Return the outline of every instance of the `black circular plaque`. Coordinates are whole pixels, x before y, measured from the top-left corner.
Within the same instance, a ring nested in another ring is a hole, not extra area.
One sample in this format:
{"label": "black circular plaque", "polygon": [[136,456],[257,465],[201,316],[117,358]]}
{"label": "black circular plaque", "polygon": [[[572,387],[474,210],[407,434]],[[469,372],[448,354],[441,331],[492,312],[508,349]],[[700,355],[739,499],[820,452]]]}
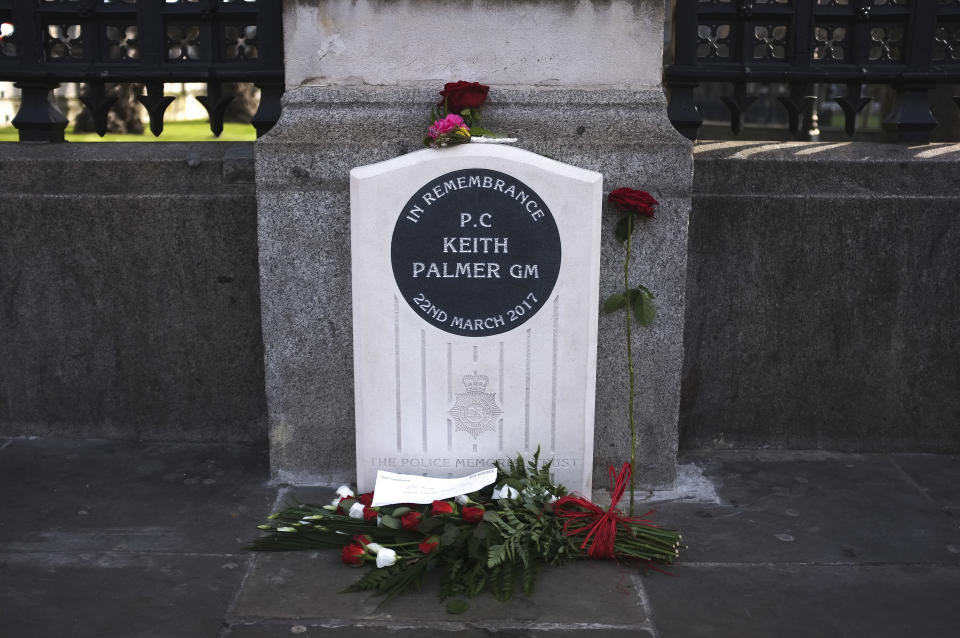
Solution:
{"label": "black circular plaque", "polygon": [[405,300],[420,317],[441,330],[461,336],[480,337],[507,332],[521,325],[537,313],[547,301],[556,283],[561,263],[561,246],[558,228],[551,212],[539,195],[519,180],[505,173],[487,169],[464,169],[442,175],[418,189],[399,214],[392,237],[391,257],[395,280]]}

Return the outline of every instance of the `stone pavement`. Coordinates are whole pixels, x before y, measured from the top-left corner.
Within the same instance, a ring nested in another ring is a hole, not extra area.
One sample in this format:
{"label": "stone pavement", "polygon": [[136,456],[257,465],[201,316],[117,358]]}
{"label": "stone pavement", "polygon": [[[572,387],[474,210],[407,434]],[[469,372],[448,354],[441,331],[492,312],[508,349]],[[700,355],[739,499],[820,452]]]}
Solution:
{"label": "stone pavement", "polygon": [[[957,636],[960,629],[960,457],[916,454],[860,455],[813,452],[735,451],[684,454],[681,491],[656,505],[656,521],[682,530],[690,548],[667,576],[606,562],[584,562],[544,572],[535,596],[501,604],[488,597],[477,599],[463,616],[446,615],[429,582],[422,592],[383,603],[364,594],[337,593],[359,573],[342,566],[334,552],[253,555],[242,548],[257,532],[256,525],[290,490],[267,485],[267,453],[263,449],[221,444],[140,443],[98,440],[0,439],[0,635],[15,637],[209,637],[441,635],[484,636],[732,636]],[[329,500],[332,490],[296,490],[300,499]]]}

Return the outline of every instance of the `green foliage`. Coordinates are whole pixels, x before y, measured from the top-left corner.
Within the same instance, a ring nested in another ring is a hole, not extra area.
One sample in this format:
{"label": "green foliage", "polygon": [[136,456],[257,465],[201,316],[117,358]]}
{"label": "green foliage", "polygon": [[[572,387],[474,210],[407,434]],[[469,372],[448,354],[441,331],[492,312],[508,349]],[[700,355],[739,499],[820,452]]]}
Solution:
{"label": "green foliage", "polygon": [[450,614],[460,614],[466,611],[470,607],[469,602],[463,599],[454,599],[449,601],[446,606],[446,612]]}
{"label": "green foliage", "polygon": [[[630,310],[635,319],[643,326],[649,326],[655,317],[656,309],[653,303],[654,296],[645,286],[641,286],[629,290],[629,304]],[[604,301],[603,307],[604,313],[611,313],[627,307],[627,297],[622,294],[613,294]]]}
{"label": "green foliage", "polygon": [[625,307],[626,305],[626,297],[622,294],[613,294],[604,301],[603,307],[603,311],[608,314]]}
{"label": "green foliage", "polygon": [[[219,142],[252,141],[256,140],[256,131],[252,125],[228,122],[224,124],[224,130],[218,138],[213,135],[206,120],[172,121],[164,122],[164,129],[160,137],[156,137],[147,129],[143,134],[109,133],[102,138],[95,133],[81,133],[68,129],[65,134],[66,141],[73,142],[170,142],[193,141],[214,141]],[[19,132],[13,126],[0,128],[0,142],[16,142],[19,138]]]}
{"label": "green foliage", "polygon": [[639,287],[630,290],[630,305],[633,315],[642,326],[649,326],[652,322],[655,316],[656,310],[653,304],[654,295],[645,287],[641,285]]}

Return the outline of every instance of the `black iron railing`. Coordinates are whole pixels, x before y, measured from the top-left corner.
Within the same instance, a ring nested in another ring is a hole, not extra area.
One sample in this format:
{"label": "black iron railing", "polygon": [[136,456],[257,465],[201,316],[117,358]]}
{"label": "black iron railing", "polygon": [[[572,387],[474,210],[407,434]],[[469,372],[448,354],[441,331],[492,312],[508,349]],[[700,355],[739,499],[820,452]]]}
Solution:
{"label": "black iron railing", "polygon": [[251,82],[261,89],[260,106],[251,120],[260,136],[278,120],[283,86],[283,52],[281,2],[277,0],[0,0],[0,80],[13,81],[21,91],[21,105],[13,122],[22,141],[63,141],[67,119],[49,99],[51,91],[63,82],[82,82],[88,86],[82,100],[92,114],[98,134],[106,133],[108,111],[117,99],[105,88],[109,84],[133,82],[145,84],[146,94],[137,97],[149,114],[151,132],[158,136],[163,128],[163,113],[174,97],[164,95],[164,82],[206,82],[208,94],[198,98],[207,110],[212,131],[218,136],[222,130],[224,110],[233,97],[224,93],[223,83]]}
{"label": "black iron railing", "polygon": [[897,100],[883,122],[901,141],[926,142],[937,122],[930,110],[929,92],[935,85],[960,83],[960,0],[678,0],[674,20],[674,62],[664,70],[669,93],[668,113],[676,128],[693,140],[702,122],[694,101],[694,89],[703,82],[720,82],[732,87],[732,95],[721,98],[729,111],[732,132],[740,133],[744,113],[757,98],[748,94],[747,83],[784,83],[790,94],[777,98],[786,110],[791,134],[802,136],[801,123],[814,104],[813,84],[845,85],[847,92],[836,100],[844,113],[846,134],[855,135],[856,117],[871,99],[863,95],[864,84],[888,84],[896,91]]}

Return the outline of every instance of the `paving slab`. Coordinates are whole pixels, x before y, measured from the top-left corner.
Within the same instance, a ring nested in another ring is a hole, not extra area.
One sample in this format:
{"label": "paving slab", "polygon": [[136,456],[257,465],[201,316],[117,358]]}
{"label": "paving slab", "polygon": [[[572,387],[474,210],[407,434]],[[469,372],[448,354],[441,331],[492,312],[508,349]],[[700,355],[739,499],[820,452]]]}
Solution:
{"label": "paving slab", "polygon": [[928,638],[953,638],[960,626],[960,573],[957,569],[934,566],[868,566],[716,565],[682,564],[675,568],[676,578],[645,580],[653,609],[653,618],[662,638],[740,638],[756,636],[787,636],[794,638],[870,637],[874,638],[912,636]]}
{"label": "paving slab", "polygon": [[11,637],[130,638],[159,638],[216,637],[221,628],[224,612],[244,574],[247,556],[159,555],[119,555],[106,553],[66,554],[0,553],[0,634]]}
{"label": "paving slab", "polygon": [[275,499],[276,490],[264,485],[268,474],[266,449],[241,445],[149,443],[107,440],[13,439],[0,453],[0,511],[0,551],[61,552],[123,551],[231,553],[240,550]]}
{"label": "paving slab", "polygon": [[655,504],[657,521],[665,526],[680,528],[690,549],[682,555],[683,562],[755,563],[960,564],[960,529],[957,513],[945,510],[923,494],[886,455],[844,455],[821,453],[763,453],[753,451],[687,455],[686,459],[702,466],[705,475],[716,483],[721,505],[677,502]]}
{"label": "paving slab", "polygon": [[898,454],[890,456],[891,462],[901,469],[934,504],[946,507],[950,509],[960,509],[960,456],[950,455],[918,454]]}
{"label": "paving slab", "polygon": [[441,632],[476,630],[476,635],[535,635],[590,631],[602,635],[653,635],[638,571],[609,562],[579,562],[542,571],[535,593],[529,597],[520,594],[505,603],[498,602],[489,594],[470,599],[470,608],[461,615],[449,615],[437,595],[437,582],[428,580],[421,591],[408,593],[390,600],[364,592],[340,593],[347,586],[362,576],[361,571],[347,568],[341,563],[338,552],[322,550],[315,552],[270,553],[257,554],[253,567],[228,617],[232,635],[256,636],[273,634],[255,632],[249,625],[260,624],[271,627],[300,625],[326,631],[346,627],[362,627],[372,631],[390,631],[392,635],[422,635],[424,629]]}

